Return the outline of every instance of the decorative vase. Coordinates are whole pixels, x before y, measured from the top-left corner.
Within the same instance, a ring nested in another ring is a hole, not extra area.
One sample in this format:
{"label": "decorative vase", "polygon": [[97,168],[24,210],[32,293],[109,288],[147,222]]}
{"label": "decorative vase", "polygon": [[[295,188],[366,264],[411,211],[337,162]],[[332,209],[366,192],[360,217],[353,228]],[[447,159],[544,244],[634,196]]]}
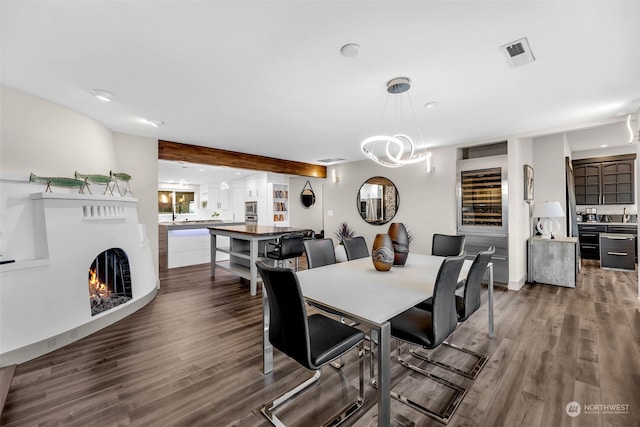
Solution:
{"label": "decorative vase", "polygon": [[389,271],[393,265],[394,261],[394,254],[392,242],[390,236],[387,234],[377,234],[374,240],[372,250],[372,258],[374,266],[378,271]]}
{"label": "decorative vase", "polygon": [[394,265],[404,266],[408,257],[409,249],[409,236],[403,223],[391,223],[388,230],[388,233],[391,239],[394,253]]}
{"label": "decorative vase", "polygon": [[344,246],[341,244],[339,244],[335,246],[335,254],[336,262],[340,263],[341,262],[347,262],[348,260]]}

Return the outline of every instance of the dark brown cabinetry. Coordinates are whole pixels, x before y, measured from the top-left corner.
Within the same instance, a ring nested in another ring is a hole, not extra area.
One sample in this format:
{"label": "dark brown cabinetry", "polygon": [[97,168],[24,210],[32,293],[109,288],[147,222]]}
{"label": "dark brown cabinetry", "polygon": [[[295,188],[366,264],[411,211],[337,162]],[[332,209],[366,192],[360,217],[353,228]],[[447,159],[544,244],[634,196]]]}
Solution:
{"label": "dark brown cabinetry", "polygon": [[633,248],[631,250],[634,255],[634,262],[637,263],[637,231],[638,229],[637,224],[631,224],[627,225],[607,225],[607,233],[614,234],[626,234],[634,236],[633,244]]}
{"label": "dark brown cabinetry", "polygon": [[634,235],[629,234],[611,233],[600,233],[600,260],[602,268],[611,268],[629,270],[635,270],[635,265],[634,255],[635,253],[634,240]]}
{"label": "dark brown cabinetry", "polygon": [[599,237],[600,233],[604,233],[608,230],[606,225],[592,224],[578,224],[579,232],[580,252],[582,258],[591,259],[600,259],[599,247],[600,241]]}
{"label": "dark brown cabinetry", "polygon": [[576,204],[581,205],[626,204],[634,203],[634,170],[635,154],[583,159],[573,161],[574,180]]}

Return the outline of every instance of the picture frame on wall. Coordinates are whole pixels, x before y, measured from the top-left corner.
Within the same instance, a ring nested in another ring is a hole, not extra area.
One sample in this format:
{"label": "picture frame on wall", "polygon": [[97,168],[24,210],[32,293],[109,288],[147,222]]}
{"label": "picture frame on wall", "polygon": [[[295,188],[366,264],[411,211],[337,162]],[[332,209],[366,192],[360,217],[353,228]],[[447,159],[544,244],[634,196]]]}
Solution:
{"label": "picture frame on wall", "polygon": [[528,202],[533,201],[534,197],[534,170],[530,165],[526,164],[524,166],[524,200]]}

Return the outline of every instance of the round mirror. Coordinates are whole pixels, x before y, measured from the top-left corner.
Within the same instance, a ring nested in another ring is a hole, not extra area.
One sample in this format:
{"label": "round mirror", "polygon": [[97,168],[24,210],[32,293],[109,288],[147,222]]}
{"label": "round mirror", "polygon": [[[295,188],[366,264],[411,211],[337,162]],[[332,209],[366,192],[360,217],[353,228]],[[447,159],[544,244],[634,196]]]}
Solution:
{"label": "round mirror", "polygon": [[311,186],[309,181],[308,180],[303,189],[300,196],[300,198],[301,202],[304,207],[308,208],[314,205],[316,200],[316,197],[314,192]]}
{"label": "round mirror", "polygon": [[399,196],[395,185],[388,179],[380,176],[370,178],[360,187],[357,197],[357,208],[363,220],[370,224],[377,225],[385,224],[392,220],[396,214],[399,207]]}

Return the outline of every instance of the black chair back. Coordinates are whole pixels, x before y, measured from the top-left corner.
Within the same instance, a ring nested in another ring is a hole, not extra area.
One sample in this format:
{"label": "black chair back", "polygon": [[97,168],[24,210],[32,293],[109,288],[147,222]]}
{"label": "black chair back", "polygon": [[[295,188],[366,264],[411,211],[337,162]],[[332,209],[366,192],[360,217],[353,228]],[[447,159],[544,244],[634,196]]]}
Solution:
{"label": "black chair back", "polygon": [[447,256],[456,256],[460,254],[464,251],[465,239],[465,235],[454,235],[434,234],[432,241],[432,255],[449,257]]}
{"label": "black chair back", "polygon": [[302,234],[296,233],[290,233],[280,237],[280,255],[282,259],[286,259],[291,258],[302,256],[304,249],[303,241],[304,239]]}
{"label": "black chair back", "polygon": [[303,242],[307,258],[308,268],[315,268],[336,263],[335,250],[331,239],[317,239],[315,240],[306,240]]}
{"label": "black chair back", "polygon": [[434,348],[442,343],[456,328],[458,319],[457,318],[455,294],[456,286],[461,269],[465,259],[465,253],[460,255],[447,257],[443,262],[439,270],[434,287],[432,302],[432,329],[426,333],[430,336],[432,348]]}
{"label": "black chair back", "polygon": [[310,342],[306,308],[302,294],[296,274],[290,269],[271,267],[258,260],[256,264],[267,292],[270,318],[269,329],[269,340],[274,347],[286,354],[308,369],[313,369],[310,358]]}
{"label": "black chair back", "polygon": [[487,267],[495,251],[495,247],[491,246],[488,250],[479,252],[475,258],[471,266],[464,284],[464,291],[463,298],[457,297],[456,302],[458,321],[463,322],[481,306],[481,283]]}
{"label": "black chair back", "polygon": [[346,238],[342,240],[348,260],[353,260],[363,258],[370,257],[371,255],[367,246],[366,241],[363,236],[358,236],[351,238]]}

